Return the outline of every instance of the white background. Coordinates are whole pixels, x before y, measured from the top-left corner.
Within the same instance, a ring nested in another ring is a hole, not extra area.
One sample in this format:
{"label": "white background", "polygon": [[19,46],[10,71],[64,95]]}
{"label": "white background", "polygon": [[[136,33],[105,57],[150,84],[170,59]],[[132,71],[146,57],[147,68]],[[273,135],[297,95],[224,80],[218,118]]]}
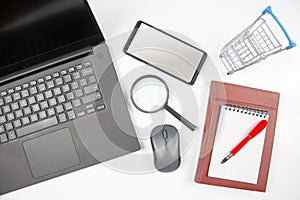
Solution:
{"label": "white background", "polygon": [[[17,191],[0,197],[0,199],[8,199],[12,200],[27,199],[118,199],[207,199],[213,200],[221,199],[226,200],[245,199],[279,199],[300,200],[300,194],[299,185],[300,175],[299,171],[300,167],[300,136],[299,132],[300,112],[299,106],[300,100],[299,67],[300,49],[300,28],[299,24],[300,14],[300,0],[275,1],[233,0],[187,0],[183,1],[175,0],[153,0],[149,1],[143,0],[88,0],[106,39],[111,38],[121,33],[131,31],[138,20],[143,20],[155,26],[181,33],[196,42],[207,52],[218,70],[223,81],[277,92],[281,94],[273,152],[267,188],[267,192],[263,193],[204,185],[194,183],[194,177],[200,148],[205,112],[199,111],[198,127],[193,142],[182,158],[182,163],[179,169],[172,173],[165,173],[154,172],[141,174],[123,173],[101,164],[82,170]],[[231,39],[256,19],[264,8],[270,5],[286,27],[292,38],[299,46],[294,49],[280,53],[256,65],[230,76],[226,75],[224,68],[218,57],[221,48]],[[126,72],[116,65],[119,77]],[[196,93],[206,97],[208,90]],[[127,90],[129,86],[124,84],[122,89]],[[193,90],[197,91],[197,82]],[[136,131],[141,135],[141,128]],[[203,98],[199,96],[199,102]],[[134,119],[136,114],[132,113]]]}

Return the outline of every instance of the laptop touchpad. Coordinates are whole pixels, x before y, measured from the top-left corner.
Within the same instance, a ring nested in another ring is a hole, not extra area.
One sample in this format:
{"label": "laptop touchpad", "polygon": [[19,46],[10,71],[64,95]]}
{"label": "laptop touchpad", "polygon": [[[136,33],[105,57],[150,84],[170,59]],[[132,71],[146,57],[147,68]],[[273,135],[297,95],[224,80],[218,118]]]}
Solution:
{"label": "laptop touchpad", "polygon": [[39,137],[34,139],[29,140],[23,143],[23,147],[27,157],[31,170],[33,178],[38,178],[65,169],[81,164],[75,148],[69,129],[65,128],[66,129],[59,130]]}

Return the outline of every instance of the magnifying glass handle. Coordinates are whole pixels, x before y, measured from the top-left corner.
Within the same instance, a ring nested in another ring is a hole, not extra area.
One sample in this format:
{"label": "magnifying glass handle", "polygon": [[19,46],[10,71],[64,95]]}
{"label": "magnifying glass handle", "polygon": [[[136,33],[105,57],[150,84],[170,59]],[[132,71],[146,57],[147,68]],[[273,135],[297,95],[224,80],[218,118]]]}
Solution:
{"label": "magnifying glass handle", "polygon": [[189,121],[178,113],[173,109],[167,105],[166,104],[165,109],[180,121],[191,130],[194,131],[196,128],[196,126]]}

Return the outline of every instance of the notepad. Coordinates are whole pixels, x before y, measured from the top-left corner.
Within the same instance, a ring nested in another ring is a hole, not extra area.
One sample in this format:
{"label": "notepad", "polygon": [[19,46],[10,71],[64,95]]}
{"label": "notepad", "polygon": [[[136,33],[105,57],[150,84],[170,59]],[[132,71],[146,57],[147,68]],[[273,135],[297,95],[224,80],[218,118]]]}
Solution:
{"label": "notepad", "polygon": [[262,120],[264,119],[268,121],[269,116],[267,112],[228,105],[221,105],[220,111],[214,143],[211,160],[209,168],[208,175],[210,177],[218,178],[248,183],[257,184],[260,168],[265,136],[266,132],[266,128],[258,135],[247,143],[238,153],[225,163],[221,164],[222,159],[243,139],[247,136],[250,131]]}

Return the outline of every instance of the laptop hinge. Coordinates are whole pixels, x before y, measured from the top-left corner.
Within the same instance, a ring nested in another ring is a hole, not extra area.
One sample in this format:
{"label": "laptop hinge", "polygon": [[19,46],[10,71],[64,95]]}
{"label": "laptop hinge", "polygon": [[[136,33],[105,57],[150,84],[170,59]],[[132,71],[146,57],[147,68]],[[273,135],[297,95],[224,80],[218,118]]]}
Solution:
{"label": "laptop hinge", "polygon": [[25,70],[13,75],[14,76],[9,75],[6,77],[1,78],[0,83],[2,85],[15,80],[18,79],[22,78],[35,73],[51,67],[53,67],[65,62],[66,62],[85,56],[92,53],[93,52],[93,48],[91,47],[88,47],[81,49],[68,54],[65,54],[61,56],[55,58],[33,66],[26,69],[26,72]]}

